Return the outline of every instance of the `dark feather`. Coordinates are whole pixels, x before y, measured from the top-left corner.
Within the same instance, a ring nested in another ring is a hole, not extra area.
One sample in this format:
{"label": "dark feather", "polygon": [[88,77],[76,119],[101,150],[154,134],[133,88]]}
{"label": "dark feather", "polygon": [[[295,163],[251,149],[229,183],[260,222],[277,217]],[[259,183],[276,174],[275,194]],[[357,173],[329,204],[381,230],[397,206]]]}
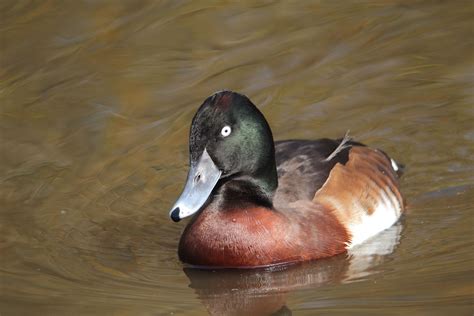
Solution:
{"label": "dark feather", "polygon": [[[337,163],[344,164],[348,161],[349,151],[352,146],[366,146],[362,144],[354,141],[347,141],[345,147],[338,152],[329,160],[326,159],[337,149],[343,138],[335,140],[330,139],[310,140],[288,140],[275,142],[275,152],[279,184],[275,197],[276,202],[286,203],[301,200],[312,200],[316,191],[324,184],[328,177],[331,170]],[[280,194],[285,198],[279,199]]]}

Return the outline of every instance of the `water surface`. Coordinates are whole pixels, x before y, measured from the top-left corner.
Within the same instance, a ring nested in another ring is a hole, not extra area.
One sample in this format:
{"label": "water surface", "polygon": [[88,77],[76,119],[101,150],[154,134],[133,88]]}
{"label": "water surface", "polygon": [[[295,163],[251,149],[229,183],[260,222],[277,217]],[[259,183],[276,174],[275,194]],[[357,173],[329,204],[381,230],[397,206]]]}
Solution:
{"label": "water surface", "polygon": [[[474,62],[474,7],[471,1],[364,1],[280,3],[246,1],[246,5],[145,1],[104,2],[4,1],[0,2],[0,274],[0,315],[200,315],[267,314],[276,312],[280,315],[355,314],[471,315],[473,311],[474,273],[473,220],[474,188]],[[207,96],[226,87],[247,94],[267,117],[276,139],[341,137],[348,129],[356,139],[385,150],[408,167],[400,185],[407,201],[406,217],[353,254],[270,271],[202,271],[185,268],[177,258],[177,243],[185,223],[171,223],[167,213],[182,188],[187,172],[187,135],[192,115]]]}

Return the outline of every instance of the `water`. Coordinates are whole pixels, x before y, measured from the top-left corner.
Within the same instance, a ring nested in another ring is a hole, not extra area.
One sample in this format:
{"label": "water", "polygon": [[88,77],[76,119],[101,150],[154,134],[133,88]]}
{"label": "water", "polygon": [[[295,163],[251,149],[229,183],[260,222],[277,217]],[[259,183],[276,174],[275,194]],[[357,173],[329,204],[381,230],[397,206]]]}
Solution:
{"label": "water", "polygon": [[[98,2],[2,1],[0,5],[0,255],[0,315],[150,315],[263,314],[278,311],[279,315],[356,314],[471,315],[474,311],[473,205],[474,201],[474,100],[473,25],[474,7],[471,1],[409,1],[265,3],[206,5],[195,2]],[[401,184],[409,207],[401,222],[352,254],[274,271],[200,271],[184,268],[177,258],[177,243],[185,223],[173,224],[166,214],[182,188],[186,176],[188,128],[194,112],[208,94],[226,88],[245,93],[258,105],[268,119],[276,139],[340,137],[348,130],[359,140],[385,150],[408,167]]]}

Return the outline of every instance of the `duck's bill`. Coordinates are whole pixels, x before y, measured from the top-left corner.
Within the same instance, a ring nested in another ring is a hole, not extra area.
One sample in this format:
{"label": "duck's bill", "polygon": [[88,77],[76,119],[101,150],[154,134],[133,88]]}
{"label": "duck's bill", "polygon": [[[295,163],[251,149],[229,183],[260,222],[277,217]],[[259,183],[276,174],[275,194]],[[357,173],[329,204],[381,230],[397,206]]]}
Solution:
{"label": "duck's bill", "polygon": [[205,149],[203,153],[196,164],[191,165],[185,186],[180,196],[170,211],[170,216],[173,221],[177,222],[183,218],[190,216],[200,210],[210,196],[222,173],[216,166]]}

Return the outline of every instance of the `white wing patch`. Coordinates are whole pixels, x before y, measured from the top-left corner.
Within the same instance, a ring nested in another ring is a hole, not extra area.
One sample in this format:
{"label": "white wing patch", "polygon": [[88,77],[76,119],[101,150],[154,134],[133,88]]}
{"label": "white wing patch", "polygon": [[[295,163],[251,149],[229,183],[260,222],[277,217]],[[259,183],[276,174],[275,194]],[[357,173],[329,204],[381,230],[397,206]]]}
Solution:
{"label": "white wing patch", "polygon": [[364,242],[378,233],[392,226],[398,219],[401,213],[401,208],[398,202],[394,204],[385,197],[379,203],[372,214],[363,214],[354,222],[348,224],[348,230],[352,237],[351,242],[347,245],[347,249],[349,249]]}

